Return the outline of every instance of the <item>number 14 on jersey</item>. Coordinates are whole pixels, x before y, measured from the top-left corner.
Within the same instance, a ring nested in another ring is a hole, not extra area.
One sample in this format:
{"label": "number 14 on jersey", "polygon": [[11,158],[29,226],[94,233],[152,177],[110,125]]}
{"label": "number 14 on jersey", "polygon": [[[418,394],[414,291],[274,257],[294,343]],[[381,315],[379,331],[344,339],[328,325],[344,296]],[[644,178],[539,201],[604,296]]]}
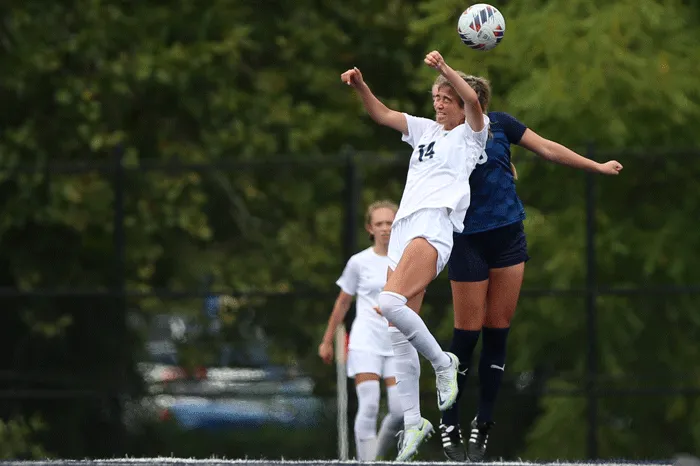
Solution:
{"label": "number 14 on jersey", "polygon": [[418,146],[419,154],[418,161],[420,162],[424,161],[425,158],[429,158],[432,159],[434,155],[434,150],[433,150],[435,142],[430,142],[428,145],[422,144]]}

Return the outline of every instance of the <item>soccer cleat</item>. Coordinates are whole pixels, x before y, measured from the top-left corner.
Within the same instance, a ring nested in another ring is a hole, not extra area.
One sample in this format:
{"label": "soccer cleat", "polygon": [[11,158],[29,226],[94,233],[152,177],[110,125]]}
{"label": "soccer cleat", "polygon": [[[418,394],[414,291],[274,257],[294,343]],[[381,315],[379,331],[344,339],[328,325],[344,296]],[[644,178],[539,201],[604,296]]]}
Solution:
{"label": "soccer cleat", "polygon": [[434,431],[432,424],[423,417],[420,425],[398,433],[399,438],[398,447],[399,452],[396,461],[409,461],[416,454],[421,443],[425,440],[431,437]]}
{"label": "soccer cleat", "polygon": [[458,387],[457,378],[459,362],[457,356],[449,352],[445,352],[450,358],[452,364],[446,368],[436,371],[436,379],[438,406],[440,411],[444,411],[450,408],[456,401],[458,393]]}
{"label": "soccer cleat", "polygon": [[480,462],[484,460],[487,444],[489,432],[493,426],[494,422],[477,423],[476,417],[471,424],[472,427],[470,437],[467,448],[467,456],[469,461],[474,462]]}
{"label": "soccer cleat", "polygon": [[441,434],[442,445],[444,454],[450,461],[463,462],[467,460],[460,427],[457,425],[447,425],[441,424],[439,427]]}

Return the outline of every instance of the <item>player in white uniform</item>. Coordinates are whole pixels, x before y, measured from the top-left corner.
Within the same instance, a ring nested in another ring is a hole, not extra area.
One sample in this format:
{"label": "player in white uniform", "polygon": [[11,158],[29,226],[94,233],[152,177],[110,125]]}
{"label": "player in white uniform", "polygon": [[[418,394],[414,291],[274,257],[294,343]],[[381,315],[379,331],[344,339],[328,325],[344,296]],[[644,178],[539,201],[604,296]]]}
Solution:
{"label": "player in white uniform", "polygon": [[444,268],[451,254],[453,231],[461,232],[470,197],[469,177],[485,147],[488,136],[489,119],[483,112],[479,95],[460,74],[447,65],[438,51],[427,54],[424,62],[441,73],[432,89],[436,120],[419,118],[389,109],[373,95],[356,67],[341,74],[341,79],[356,90],[370,116],[378,123],[400,131],[404,140],[413,147],[405,188],[392,230],[388,253],[391,264],[386,285],[379,297],[379,310],[393,327],[391,333],[399,392],[404,410],[404,427],[397,461],[405,461],[414,456],[421,442],[433,434],[432,424],[421,416],[418,402],[420,367],[416,350],[429,360],[435,370],[439,410],[444,411],[454,403],[457,395],[457,373],[459,361],[455,355],[443,351],[418,314],[426,287]]}
{"label": "player in white uniform", "polygon": [[[392,346],[388,331],[388,321],[373,310],[378,304],[378,297],[386,283],[387,269],[390,264],[387,252],[392,224],[398,207],[390,201],[377,201],[369,206],[366,215],[366,228],[374,245],[350,257],[341,277],[335,282],[341,289],[337,298],[322,341],[319,347],[319,355],[328,365],[333,360],[333,336],[337,327],[343,320],[354,297],[357,296],[356,313],[349,336],[347,368],[348,376],[355,379],[358,407],[354,424],[355,443],[358,461],[372,461],[385,455],[402,425],[403,411],[397,392]],[[380,378],[385,380],[388,411],[377,434],[377,423],[380,400]]]}

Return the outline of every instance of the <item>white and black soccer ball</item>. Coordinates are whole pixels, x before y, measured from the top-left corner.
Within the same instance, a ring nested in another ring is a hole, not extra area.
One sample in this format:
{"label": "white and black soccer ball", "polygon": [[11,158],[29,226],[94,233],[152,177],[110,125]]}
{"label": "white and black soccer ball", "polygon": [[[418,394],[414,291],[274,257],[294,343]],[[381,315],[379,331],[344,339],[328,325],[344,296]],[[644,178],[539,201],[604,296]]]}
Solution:
{"label": "white and black soccer ball", "polygon": [[458,22],[458,32],[462,42],[471,48],[477,50],[487,51],[496,47],[504,37],[506,27],[504,18],[498,9],[488,4],[475,4],[466,9],[461,15]]}

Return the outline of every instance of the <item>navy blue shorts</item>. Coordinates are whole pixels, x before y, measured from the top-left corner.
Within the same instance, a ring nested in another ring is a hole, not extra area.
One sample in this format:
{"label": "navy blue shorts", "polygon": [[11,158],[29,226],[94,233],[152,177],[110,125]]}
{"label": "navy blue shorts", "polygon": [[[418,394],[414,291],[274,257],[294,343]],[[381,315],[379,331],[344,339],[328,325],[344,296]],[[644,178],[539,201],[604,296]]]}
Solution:
{"label": "navy blue shorts", "polygon": [[502,268],[526,262],[529,258],[527,250],[527,245],[523,222],[519,221],[515,223],[487,231],[468,235],[454,234],[454,243],[448,263],[448,278],[453,281],[462,282],[474,282],[486,280],[489,276],[489,269]]}

